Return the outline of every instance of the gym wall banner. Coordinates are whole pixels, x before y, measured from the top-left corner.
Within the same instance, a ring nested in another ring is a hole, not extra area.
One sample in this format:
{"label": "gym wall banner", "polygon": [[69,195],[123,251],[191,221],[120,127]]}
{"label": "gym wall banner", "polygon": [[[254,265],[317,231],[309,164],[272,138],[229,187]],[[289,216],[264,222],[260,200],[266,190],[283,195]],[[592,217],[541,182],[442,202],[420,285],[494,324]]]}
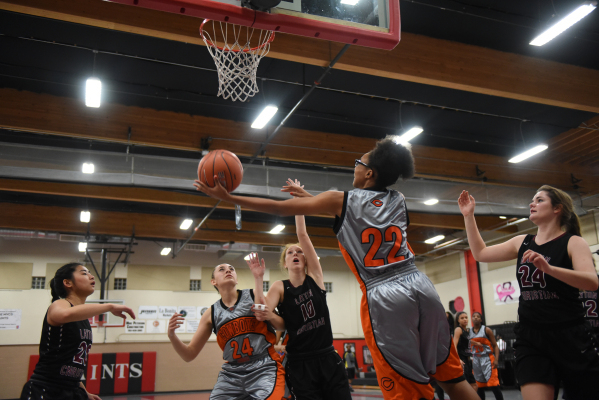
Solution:
{"label": "gym wall banner", "polygon": [[[88,355],[87,370],[82,380],[89,393],[100,395],[150,393],[155,392],[156,352],[139,352],[137,353],[93,353]],[[30,378],[39,359],[39,355],[31,355],[27,380]]]}

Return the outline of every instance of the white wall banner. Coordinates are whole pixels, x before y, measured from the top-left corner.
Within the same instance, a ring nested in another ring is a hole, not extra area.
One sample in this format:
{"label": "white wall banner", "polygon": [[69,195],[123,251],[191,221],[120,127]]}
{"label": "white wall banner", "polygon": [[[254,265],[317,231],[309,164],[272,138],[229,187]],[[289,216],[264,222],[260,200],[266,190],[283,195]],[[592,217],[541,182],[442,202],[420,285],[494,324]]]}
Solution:
{"label": "white wall banner", "polygon": [[192,319],[185,321],[187,322],[186,327],[186,332],[189,333],[194,333],[197,331],[199,324],[200,320],[196,319]]}
{"label": "white wall banner", "polygon": [[506,304],[517,303],[520,295],[520,291],[518,283],[516,280],[497,284],[493,284],[493,289],[495,304],[498,305],[502,305]]}
{"label": "white wall banner", "polygon": [[141,319],[156,319],[158,316],[158,306],[139,306],[138,313],[137,317]]}
{"label": "white wall banner", "polygon": [[197,308],[194,306],[181,306],[183,307],[178,307],[178,313],[183,314],[183,315],[187,320],[187,318],[191,318],[195,319],[197,314],[196,313]]}
{"label": "white wall banner", "polygon": [[147,321],[146,328],[146,333],[166,333],[167,320],[153,320],[151,321]]}
{"label": "white wall banner", "polygon": [[207,306],[198,306],[197,309],[197,313],[196,318],[200,319],[199,318],[204,314],[204,312],[208,310],[210,308]]}
{"label": "white wall banner", "polygon": [[177,314],[177,307],[175,306],[159,306],[158,318],[163,319],[170,319],[176,312]]}
{"label": "white wall banner", "polygon": [[138,320],[126,320],[125,323],[125,329],[126,327],[125,333],[145,333],[146,329],[146,321]]}
{"label": "white wall banner", "polygon": [[21,309],[0,309],[0,330],[14,330],[18,329],[21,325]]}

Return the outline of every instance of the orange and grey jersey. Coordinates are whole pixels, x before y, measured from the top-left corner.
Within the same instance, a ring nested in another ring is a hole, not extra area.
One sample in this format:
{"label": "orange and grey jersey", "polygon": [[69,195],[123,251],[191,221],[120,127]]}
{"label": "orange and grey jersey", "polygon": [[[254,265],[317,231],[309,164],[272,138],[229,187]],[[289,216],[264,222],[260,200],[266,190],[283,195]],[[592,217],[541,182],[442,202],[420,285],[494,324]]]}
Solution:
{"label": "orange and grey jersey", "polygon": [[234,306],[228,307],[220,300],[212,305],[212,322],[214,331],[217,336],[217,341],[223,352],[223,359],[230,363],[241,363],[269,356],[269,348],[274,352],[272,348],[276,340],[275,331],[269,323],[260,321],[256,319],[251,309],[254,303],[254,295],[251,289],[238,290],[238,300]]}
{"label": "orange and grey jersey", "polygon": [[409,246],[405,235],[409,221],[404,195],[394,190],[378,191],[359,189],[355,189],[345,193],[342,215],[336,222],[334,230],[341,245],[354,261],[360,280],[365,284],[380,277],[400,268],[414,264],[414,255]]}
{"label": "orange and grey jersey", "polygon": [[[498,375],[496,369],[493,368],[494,356],[492,345],[486,333],[486,327],[482,324],[479,330],[476,334],[472,328],[469,333],[470,347],[472,355],[473,374],[479,387],[490,387],[499,385]],[[478,345],[472,344],[477,343]]]}

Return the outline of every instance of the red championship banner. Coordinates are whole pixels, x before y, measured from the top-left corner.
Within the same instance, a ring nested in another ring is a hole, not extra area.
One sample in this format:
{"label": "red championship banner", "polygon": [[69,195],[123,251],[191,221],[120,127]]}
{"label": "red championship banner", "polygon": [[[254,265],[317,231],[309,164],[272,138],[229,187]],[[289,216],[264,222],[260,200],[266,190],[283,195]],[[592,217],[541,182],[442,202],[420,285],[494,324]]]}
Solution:
{"label": "red championship banner", "polygon": [[[88,392],[99,395],[150,393],[155,391],[156,356],[156,352],[141,352],[137,353],[93,353],[88,355],[87,371],[82,380],[86,387]],[[27,380],[30,378],[39,359],[39,355],[31,355],[30,360]]]}

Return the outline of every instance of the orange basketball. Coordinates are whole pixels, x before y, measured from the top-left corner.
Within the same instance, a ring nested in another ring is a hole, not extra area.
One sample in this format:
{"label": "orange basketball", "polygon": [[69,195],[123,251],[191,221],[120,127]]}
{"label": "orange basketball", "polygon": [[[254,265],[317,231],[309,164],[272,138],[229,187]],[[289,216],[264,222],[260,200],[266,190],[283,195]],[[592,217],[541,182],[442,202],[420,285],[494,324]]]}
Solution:
{"label": "orange basketball", "polygon": [[217,175],[219,183],[230,193],[237,188],[241,182],[243,177],[243,167],[237,156],[232,152],[225,150],[213,150],[203,157],[200,161],[198,168],[198,179],[209,186],[214,188],[214,175]]}

